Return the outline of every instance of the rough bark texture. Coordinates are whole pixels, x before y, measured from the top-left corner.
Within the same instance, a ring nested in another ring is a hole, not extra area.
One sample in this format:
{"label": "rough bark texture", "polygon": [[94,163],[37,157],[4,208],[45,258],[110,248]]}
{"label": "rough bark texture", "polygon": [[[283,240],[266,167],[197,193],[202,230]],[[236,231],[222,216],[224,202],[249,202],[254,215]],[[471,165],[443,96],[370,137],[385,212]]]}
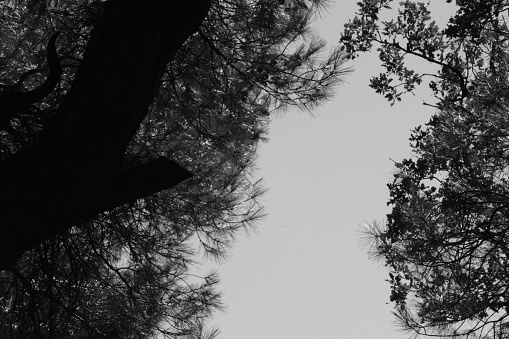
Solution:
{"label": "rough bark texture", "polygon": [[132,189],[144,189],[138,192],[123,189],[115,192],[129,176],[139,177],[147,172],[137,170],[119,175],[120,162],[129,141],[141,123],[154,96],[165,65],[175,54],[186,39],[198,29],[210,6],[210,0],[190,0],[180,1],[158,0],[116,0],[111,3],[91,35],[83,61],[78,70],[71,89],[60,107],[53,125],[49,126],[39,142],[28,150],[0,164],[0,269],[9,264],[27,249],[45,239],[91,217],[107,207],[160,190],[179,182],[190,175],[187,171],[168,162],[159,165],[147,164],[145,169],[153,165],[159,172],[159,177],[164,177],[164,166],[170,169],[166,175],[172,179],[150,184],[150,189],[135,184]]}

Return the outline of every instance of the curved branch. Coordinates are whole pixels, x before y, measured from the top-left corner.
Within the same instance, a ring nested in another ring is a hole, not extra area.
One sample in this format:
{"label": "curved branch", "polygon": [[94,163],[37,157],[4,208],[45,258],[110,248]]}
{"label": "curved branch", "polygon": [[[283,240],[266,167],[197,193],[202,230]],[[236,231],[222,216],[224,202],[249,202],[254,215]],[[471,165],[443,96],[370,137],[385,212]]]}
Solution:
{"label": "curved branch", "polygon": [[59,31],[50,37],[47,47],[47,60],[49,71],[49,73],[45,81],[39,86],[34,89],[27,92],[17,92],[16,89],[26,78],[30,74],[34,72],[34,70],[29,71],[22,76],[16,85],[4,89],[0,94],[0,130],[7,130],[11,120],[16,114],[18,114],[31,104],[41,101],[45,97],[52,92],[59,82],[62,74],[62,69],[56,49],[56,40],[59,34]]}
{"label": "curved branch", "polygon": [[44,82],[38,87],[30,91],[23,93],[23,99],[26,104],[31,104],[37,102],[41,100],[52,92],[57,85],[60,79],[62,72],[61,66],[56,49],[56,40],[60,32],[57,32],[50,37],[47,47],[47,62],[49,70],[48,76]]}

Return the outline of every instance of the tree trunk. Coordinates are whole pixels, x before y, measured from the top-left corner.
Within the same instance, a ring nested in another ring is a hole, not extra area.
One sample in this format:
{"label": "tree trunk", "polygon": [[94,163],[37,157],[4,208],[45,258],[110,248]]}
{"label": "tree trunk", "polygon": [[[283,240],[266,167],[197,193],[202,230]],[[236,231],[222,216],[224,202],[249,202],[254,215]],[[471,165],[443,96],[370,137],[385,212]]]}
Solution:
{"label": "tree trunk", "polygon": [[[61,232],[107,208],[170,187],[190,176],[188,171],[169,163],[148,164],[143,168],[119,175],[119,165],[129,141],[140,125],[156,92],[165,65],[176,53],[188,37],[196,31],[210,8],[210,0],[189,0],[181,1],[159,0],[116,0],[111,2],[92,33],[83,60],[76,74],[72,87],[59,108],[53,124],[47,128],[39,142],[28,150],[0,163],[0,269],[5,267],[18,257],[26,250],[45,239]],[[131,185],[132,192],[120,186],[150,172],[154,167],[160,178],[166,167],[170,170],[166,175],[173,179],[150,183],[150,188],[143,185]]]}

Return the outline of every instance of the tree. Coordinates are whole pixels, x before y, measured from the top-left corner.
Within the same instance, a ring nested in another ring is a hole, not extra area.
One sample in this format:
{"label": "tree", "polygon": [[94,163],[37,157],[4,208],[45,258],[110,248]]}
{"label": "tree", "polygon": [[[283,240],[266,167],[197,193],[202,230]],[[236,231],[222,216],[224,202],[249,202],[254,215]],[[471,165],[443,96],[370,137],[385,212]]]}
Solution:
{"label": "tree", "polygon": [[[478,2],[470,0],[456,2],[458,12],[450,19],[446,29],[441,30],[433,20],[430,12],[425,4],[408,0],[401,2],[396,19],[380,21],[384,9],[390,9],[391,0],[366,0],[359,3],[359,15],[347,23],[341,37],[342,48],[350,59],[355,59],[359,52],[367,52],[377,43],[379,57],[386,72],[372,78],[370,86],[383,95],[392,103],[401,100],[402,94],[412,92],[422,81],[426,75],[432,78],[429,85],[439,102],[456,103],[465,98],[476,95],[476,80],[478,70],[496,69],[497,54],[504,51],[499,50],[505,41],[506,26],[503,15],[507,9],[507,2],[498,0]],[[439,71],[433,74],[419,74],[406,63],[409,57],[415,57],[439,67]],[[447,4],[453,0],[445,0]]]}
{"label": "tree", "polygon": [[[251,227],[263,214],[256,197],[263,192],[258,181],[251,179],[257,143],[265,135],[270,111],[291,106],[310,109],[325,99],[344,71],[342,53],[334,49],[328,58],[319,59],[325,43],[309,34],[308,25],[322,2],[220,1],[179,4],[135,1],[58,1],[29,0],[8,2],[2,9],[1,31],[5,52],[0,59],[3,87],[0,104],[6,93],[27,93],[40,88],[52,74],[55,53],[62,71],[58,81],[40,102],[21,101],[0,135],[0,170],[6,190],[0,215],[3,225],[0,250],[4,255],[0,263],[4,269],[0,274],[0,337],[94,338],[98,337],[141,338],[162,334],[168,337],[214,336],[217,332],[206,333],[203,322],[221,304],[215,288],[218,280],[214,272],[200,279],[192,274],[193,257],[200,249],[215,258],[223,258],[239,230]],[[49,75],[44,77],[45,65],[49,63]]]}
{"label": "tree", "polygon": [[379,24],[380,9],[389,5],[388,1],[366,1],[361,4],[360,16],[348,23],[342,39],[351,57],[370,48],[373,42],[379,43],[380,58],[389,76],[380,75],[371,82],[371,86],[393,103],[400,100],[402,92],[412,92],[424,77],[408,67],[403,57],[413,55],[440,66],[429,85],[435,95],[437,112],[424,127],[419,126],[413,130],[410,139],[413,156],[397,163],[393,182],[389,184],[391,212],[384,223],[367,224],[368,243],[371,255],[390,269],[391,301],[395,302],[395,314],[403,328],[417,334],[444,337],[477,338],[509,338],[507,318],[509,314],[508,245],[508,143],[509,103],[507,94],[509,57],[507,53],[509,32],[505,22],[508,3],[504,1],[456,1],[457,12],[449,21],[448,28],[441,30],[437,27],[425,5],[402,1],[397,19]]}
{"label": "tree", "polygon": [[[194,4],[188,2],[184,5],[156,4],[147,6],[135,1],[125,2],[110,2],[92,34],[72,85],[58,109],[57,116],[30,148],[4,161],[0,169],[2,193],[0,197],[0,218],[6,226],[0,230],[2,266],[16,258],[22,251],[46,238],[78,223],[111,206],[110,201],[120,199],[114,181],[126,146],[145,116],[166,63],[175,55],[188,36],[196,31],[211,6],[205,1]],[[183,180],[187,175],[182,171],[174,170],[176,176],[170,186]],[[137,182],[137,177],[129,177],[120,181]],[[186,17],[186,25],[182,21],[182,17]],[[133,103],[125,98],[134,98]]]}

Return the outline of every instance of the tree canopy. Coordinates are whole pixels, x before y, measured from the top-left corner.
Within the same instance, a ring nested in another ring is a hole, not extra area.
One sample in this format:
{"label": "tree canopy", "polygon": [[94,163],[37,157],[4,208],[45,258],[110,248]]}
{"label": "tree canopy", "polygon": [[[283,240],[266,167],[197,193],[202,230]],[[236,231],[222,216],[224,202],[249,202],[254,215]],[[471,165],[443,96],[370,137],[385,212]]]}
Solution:
{"label": "tree canopy", "polygon": [[0,336],[4,338],[140,338],[157,336],[195,338],[208,335],[203,321],[221,306],[215,273],[200,277],[193,275],[194,258],[200,251],[218,259],[225,256],[238,231],[250,229],[264,213],[256,198],[264,191],[251,174],[255,164],[257,142],[264,139],[272,110],[294,107],[310,110],[332,94],[333,86],[345,71],[343,53],[336,49],[324,57],[325,42],[310,33],[309,24],[323,5],[323,1],[187,1],[182,3],[130,0],[93,1],[13,0],[0,4],[0,116],[0,202],[1,238],[0,283]]}
{"label": "tree canopy", "polygon": [[[425,126],[418,126],[411,132],[410,143],[413,153],[412,157],[397,162],[393,181],[389,184],[391,212],[385,222],[374,222],[367,225],[367,244],[373,257],[384,262],[390,271],[391,299],[395,304],[395,313],[402,328],[418,334],[442,337],[477,338],[508,338],[509,295],[508,264],[509,191],[508,134],[509,127],[508,74],[509,59],[508,50],[509,31],[507,25],[509,3],[505,1],[458,1],[455,12],[444,29],[437,26],[426,4],[404,1],[400,3],[395,19],[382,21],[382,10],[389,9],[390,1],[364,1],[359,4],[358,16],[346,25],[341,40],[350,59],[376,46],[381,62],[387,73],[374,77],[370,85],[392,103],[401,100],[403,93],[411,92],[429,76],[429,86],[435,96],[436,112]],[[410,67],[407,59],[410,55],[440,66],[436,73],[424,74]]]}

